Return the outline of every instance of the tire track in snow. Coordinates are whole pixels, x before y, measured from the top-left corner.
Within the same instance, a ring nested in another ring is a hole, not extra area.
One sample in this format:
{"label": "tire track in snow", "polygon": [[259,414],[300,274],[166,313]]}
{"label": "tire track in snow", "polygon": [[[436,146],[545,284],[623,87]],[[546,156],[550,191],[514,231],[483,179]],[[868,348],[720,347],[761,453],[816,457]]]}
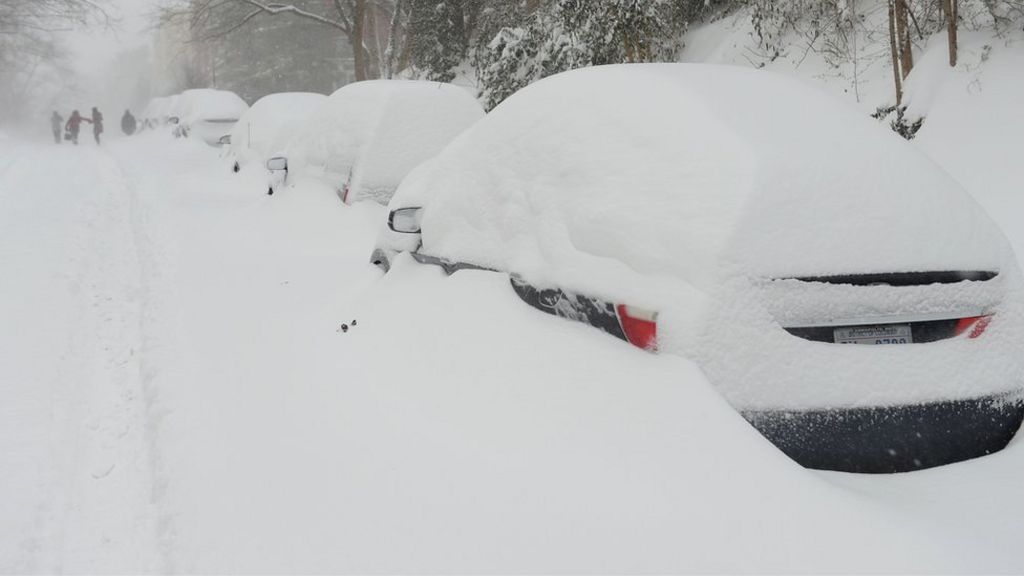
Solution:
{"label": "tire track in snow", "polygon": [[43,562],[53,562],[46,570],[101,572],[159,571],[166,567],[161,554],[158,491],[154,490],[152,399],[145,389],[142,332],[143,299],[141,271],[131,210],[131,193],[114,159],[104,151],[82,147],[73,163],[72,181],[78,184],[74,193],[85,195],[76,244],[81,247],[78,266],[70,280],[77,283],[78,313],[71,326],[70,345],[61,358],[60,382],[55,386],[54,404],[60,412],[56,420],[63,423],[55,449],[57,491],[47,523],[51,525],[50,542],[43,550]]}
{"label": "tire track in snow", "polygon": [[[171,517],[161,504],[167,483],[160,456],[159,430],[164,414],[161,408],[155,383],[159,371],[149,359],[156,346],[152,333],[154,318],[151,293],[152,277],[157,274],[152,242],[137,191],[110,152],[96,150],[96,166],[104,198],[101,215],[109,226],[100,239],[100,248],[109,255],[101,260],[107,267],[94,294],[96,308],[109,328],[99,333],[107,361],[107,373],[117,382],[116,399],[107,407],[111,427],[103,434],[105,444],[119,444],[119,454],[129,467],[134,480],[124,486],[134,505],[132,515],[121,519],[121,525],[138,533],[133,546],[111,564],[102,564],[102,569],[109,570],[120,561],[131,558],[130,567],[138,570],[168,572],[174,571],[169,552],[174,532]],[[117,463],[101,459],[91,468],[90,475],[95,479],[103,478],[115,471]]]}

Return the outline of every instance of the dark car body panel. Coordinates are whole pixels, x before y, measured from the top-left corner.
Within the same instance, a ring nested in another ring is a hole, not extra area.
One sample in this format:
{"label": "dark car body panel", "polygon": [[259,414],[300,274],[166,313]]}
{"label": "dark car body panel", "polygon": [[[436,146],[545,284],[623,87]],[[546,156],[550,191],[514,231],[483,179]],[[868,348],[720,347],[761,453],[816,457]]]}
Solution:
{"label": "dark car body panel", "polygon": [[784,410],[742,412],[743,416],[764,436],[795,461],[808,468],[859,473],[892,473],[913,471],[980,457],[1003,449],[1018,430],[1024,417],[1024,406],[1019,399],[1007,397],[980,398],[911,405],[798,411]]}
{"label": "dark car body panel", "polygon": [[[988,397],[923,404],[803,410],[740,411],[745,419],[767,439],[796,462],[807,468],[859,473],[892,473],[913,471],[980,457],[1003,449],[1014,436],[1024,417],[1024,403],[1016,397]],[[513,274],[511,281],[514,291],[527,304],[549,314],[586,323],[620,339],[627,340],[615,314],[615,304],[591,297],[568,293],[556,288],[536,288]],[[957,320],[933,322],[919,333],[922,340],[950,337]],[[795,335],[814,340],[814,335],[797,333],[801,330],[819,330],[831,340],[833,327],[818,329],[786,329]]]}

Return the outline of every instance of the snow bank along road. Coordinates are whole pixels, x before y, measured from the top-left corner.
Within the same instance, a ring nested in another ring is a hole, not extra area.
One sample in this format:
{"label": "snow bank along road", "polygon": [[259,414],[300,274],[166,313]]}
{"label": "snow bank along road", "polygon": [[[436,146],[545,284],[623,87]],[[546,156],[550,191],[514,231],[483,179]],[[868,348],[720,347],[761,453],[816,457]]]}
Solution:
{"label": "snow bank along road", "polygon": [[[449,278],[401,257],[387,278],[365,263],[384,215],[380,206],[343,206],[330,190],[307,187],[265,197],[258,173],[231,174],[210,148],[150,134],[96,148],[0,142],[0,572],[653,571],[757,570],[1007,571],[1020,569],[1024,551],[1016,542],[1024,526],[1024,499],[1019,490],[1024,454],[1020,438],[1002,453],[984,459],[901,476],[863,477],[807,471],[790,462],[748,426],[684,359],[643,353],[595,331],[535,312],[518,301],[502,276],[469,270]],[[1024,198],[1012,207],[1024,216]]]}

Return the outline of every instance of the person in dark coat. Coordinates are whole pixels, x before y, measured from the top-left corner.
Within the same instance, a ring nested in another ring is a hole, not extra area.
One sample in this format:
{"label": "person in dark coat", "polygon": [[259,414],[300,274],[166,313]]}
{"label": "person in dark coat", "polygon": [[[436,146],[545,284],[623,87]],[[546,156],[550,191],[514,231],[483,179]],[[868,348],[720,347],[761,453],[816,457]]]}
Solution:
{"label": "person in dark coat", "polygon": [[121,120],[121,124],[122,130],[125,134],[130,136],[135,133],[137,126],[136,118],[131,114],[130,110],[126,110]]}
{"label": "person in dark coat", "polygon": [[92,116],[91,120],[86,120],[93,124],[93,131],[95,140],[98,146],[100,143],[100,135],[104,132],[103,121],[103,116],[96,107],[92,107]]}
{"label": "person in dark coat", "polygon": [[56,144],[61,144],[64,130],[64,120],[60,114],[56,111],[54,111],[51,117],[51,127]]}
{"label": "person in dark coat", "polygon": [[76,145],[78,144],[78,137],[82,121],[88,121],[87,119],[83,118],[77,110],[74,110],[65,125],[65,129],[71,137],[71,141]]}

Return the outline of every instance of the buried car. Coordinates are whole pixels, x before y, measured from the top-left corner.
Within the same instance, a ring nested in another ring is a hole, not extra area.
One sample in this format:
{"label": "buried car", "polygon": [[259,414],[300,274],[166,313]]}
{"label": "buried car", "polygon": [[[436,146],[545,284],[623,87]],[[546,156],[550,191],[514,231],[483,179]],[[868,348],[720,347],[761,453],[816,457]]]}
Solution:
{"label": "buried car", "polygon": [[466,267],[509,272],[515,293],[538,310],[589,324],[644,349],[683,355],[696,361],[727,400],[770,441],[806,467],[855,472],[902,472],[950,463],[998,451],[1010,441],[1022,421],[1021,389],[1024,366],[1017,347],[1024,333],[1021,272],[1003,234],[956,182],[906,142],[827,96],[794,80],[762,71],[705,65],[652,64],[597,67],[553,76],[516,93],[434,158],[409,174],[391,201],[389,222],[371,259],[386,269],[395,252],[409,251],[417,261],[439,264],[450,272]]}
{"label": "buried car", "polygon": [[253,104],[241,117],[234,127],[230,135],[229,151],[233,159],[233,170],[237,172],[246,165],[253,163],[262,165],[282,149],[301,123],[321,106],[327,97],[321,94],[295,92],[297,93],[276,93],[265,96]]}
{"label": "buried car", "polygon": [[289,179],[313,178],[333,187],[346,204],[369,199],[385,205],[405,175],[418,164],[438,153],[455,137],[485,114],[480,105],[465,89],[446,83],[406,80],[374,80],[350,84],[338,90],[299,128],[279,161],[287,164]]}
{"label": "buried car", "polygon": [[238,95],[229,91],[209,89],[194,89],[183,92],[180,96],[180,102],[177,106],[179,120],[173,133],[180,137],[195,137],[212,146],[223,145],[241,116],[247,111],[248,105]]}

